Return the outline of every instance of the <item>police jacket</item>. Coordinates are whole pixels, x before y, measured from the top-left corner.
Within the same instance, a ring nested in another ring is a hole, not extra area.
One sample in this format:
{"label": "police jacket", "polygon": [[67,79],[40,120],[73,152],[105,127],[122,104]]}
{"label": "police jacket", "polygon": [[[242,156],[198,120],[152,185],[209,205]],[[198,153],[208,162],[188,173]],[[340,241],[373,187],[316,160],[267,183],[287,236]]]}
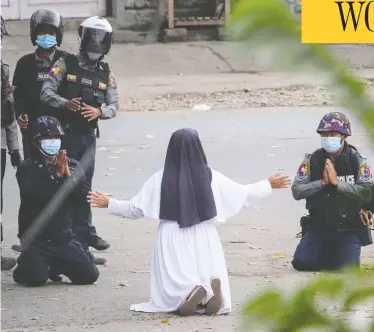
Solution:
{"label": "police jacket", "polygon": [[14,101],[13,96],[13,88],[9,81],[9,66],[1,61],[1,149],[8,149],[9,152],[19,149],[18,137],[17,124],[15,120]]}
{"label": "police jacket", "polygon": [[13,123],[15,119],[14,109],[13,90],[9,80],[9,65],[1,61],[1,126],[4,127],[9,125]]}
{"label": "police jacket", "polygon": [[40,97],[42,101],[50,106],[63,110],[64,114],[60,119],[65,129],[79,133],[91,133],[97,126],[97,120],[91,121],[87,121],[80,112],[72,112],[66,109],[66,103],[73,98],[81,97],[84,103],[100,110],[101,114],[100,119],[102,120],[114,118],[119,108],[117,86],[114,77],[109,68],[108,64],[102,61],[95,63],[90,62],[82,53],[75,55],[68,55],[58,60],[52,67],[47,80],[43,85]]}
{"label": "police jacket", "polygon": [[[54,195],[61,189],[67,178],[61,178],[57,177],[54,165],[46,164],[40,156],[27,159],[17,168],[16,176],[20,191],[20,196],[21,200],[18,219],[18,224],[19,228],[18,235],[22,243],[22,237],[30,226],[35,222],[42,211],[49,206]],[[73,237],[73,233],[71,229],[73,212],[76,202],[83,201],[87,202],[87,195],[89,190],[89,186],[85,180],[85,174],[79,163],[75,160],[69,159],[69,168],[72,174],[70,178],[73,182],[74,186],[72,191],[60,205],[55,207],[45,224],[41,228],[35,239],[36,241],[49,242],[57,244],[63,244],[69,242]]]}
{"label": "police jacket", "polygon": [[325,230],[352,231],[362,226],[359,216],[359,212],[364,204],[370,201],[371,197],[372,181],[370,166],[365,158],[360,155],[356,148],[345,143],[342,153],[333,163],[335,169],[338,177],[338,185],[336,186],[330,184],[322,186],[323,173],[328,156],[323,149],[318,149],[312,154],[306,154],[304,159],[299,167],[296,177],[292,186],[293,197],[297,200],[306,199],[306,207],[309,212],[312,222],[312,227]]}
{"label": "police jacket", "polygon": [[13,79],[13,84],[16,88],[14,95],[17,119],[22,113],[27,113],[30,121],[35,121],[39,116],[48,115],[57,117],[60,110],[52,108],[42,103],[40,99],[40,93],[44,82],[47,78],[51,67],[54,62],[61,57],[68,53],[57,49],[50,59],[43,60],[38,58],[37,53],[31,53],[24,56],[18,61],[16,67]]}
{"label": "police jacket", "polygon": [[[99,63],[96,67],[94,71],[87,70],[81,67],[76,56],[74,55],[66,55],[64,59],[66,66],[66,70],[67,74],[65,80],[62,81],[59,88],[59,94],[64,98],[71,100],[71,99],[80,97],[82,98],[82,102],[95,108],[100,108],[105,102],[105,95],[109,81],[109,75],[110,73],[108,63]],[[88,122],[79,112],[75,113],[71,112],[70,114],[74,119],[75,124],[83,129],[88,126],[96,129],[97,125],[98,119]]]}

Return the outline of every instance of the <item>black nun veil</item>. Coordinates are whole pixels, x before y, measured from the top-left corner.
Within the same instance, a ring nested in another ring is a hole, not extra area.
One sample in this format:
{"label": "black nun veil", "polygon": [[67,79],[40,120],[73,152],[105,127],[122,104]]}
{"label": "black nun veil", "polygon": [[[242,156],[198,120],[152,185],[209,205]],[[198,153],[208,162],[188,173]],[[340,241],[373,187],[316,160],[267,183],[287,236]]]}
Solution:
{"label": "black nun veil", "polygon": [[159,218],[165,220],[177,221],[180,228],[190,227],[207,220],[214,218],[217,214],[214,198],[211,186],[212,176],[212,172],[207,164],[207,160],[198,134],[194,129],[184,128],[174,132],[170,139],[167,151],[161,186],[160,213]]}

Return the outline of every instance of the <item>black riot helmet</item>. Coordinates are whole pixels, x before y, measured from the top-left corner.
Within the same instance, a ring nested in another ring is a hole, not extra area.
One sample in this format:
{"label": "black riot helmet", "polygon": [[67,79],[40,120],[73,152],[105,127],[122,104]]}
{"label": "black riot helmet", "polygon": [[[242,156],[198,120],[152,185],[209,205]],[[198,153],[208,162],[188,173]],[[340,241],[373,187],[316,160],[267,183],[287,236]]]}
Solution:
{"label": "black riot helmet", "polygon": [[97,60],[102,58],[109,53],[112,44],[113,34],[112,26],[110,24],[105,18],[97,16],[92,17],[88,18],[82,22],[78,30],[79,44],[80,51],[87,56],[92,60]]}
{"label": "black riot helmet", "polygon": [[49,116],[41,116],[34,121],[30,123],[30,136],[32,140],[35,140],[43,138],[54,137],[60,137],[64,135],[64,132],[62,128],[61,124],[56,118]]}
{"label": "black riot helmet", "polygon": [[30,37],[33,45],[36,46],[36,41],[38,29],[44,27],[48,27],[56,29],[56,35],[57,47],[61,44],[63,39],[64,29],[63,19],[61,15],[57,12],[53,10],[45,9],[40,9],[33,13],[30,20]]}

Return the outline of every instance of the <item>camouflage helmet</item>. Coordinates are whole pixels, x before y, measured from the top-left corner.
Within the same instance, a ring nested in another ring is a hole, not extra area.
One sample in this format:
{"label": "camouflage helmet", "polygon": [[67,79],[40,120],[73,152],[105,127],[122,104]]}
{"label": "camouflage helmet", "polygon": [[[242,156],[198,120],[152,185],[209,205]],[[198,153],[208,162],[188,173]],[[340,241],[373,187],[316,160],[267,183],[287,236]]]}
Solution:
{"label": "camouflage helmet", "polygon": [[345,136],[351,136],[351,126],[347,116],[340,112],[331,112],[327,114],[326,114],[321,120],[317,129],[317,133],[322,134],[320,133],[329,132],[337,132]]}

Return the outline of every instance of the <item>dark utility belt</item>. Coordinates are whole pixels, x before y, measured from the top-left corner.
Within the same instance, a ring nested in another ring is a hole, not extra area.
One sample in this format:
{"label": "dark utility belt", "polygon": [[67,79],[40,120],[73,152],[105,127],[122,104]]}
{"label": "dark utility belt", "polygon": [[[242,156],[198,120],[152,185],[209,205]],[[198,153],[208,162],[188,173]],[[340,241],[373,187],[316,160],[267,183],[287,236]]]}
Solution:
{"label": "dark utility belt", "polygon": [[[358,223],[358,224],[356,229],[346,230],[346,232],[355,232],[358,236],[360,239],[362,247],[363,246],[365,246],[373,244],[372,234],[371,233],[371,229],[368,227]],[[309,230],[313,228],[313,223],[312,219],[309,214],[308,216],[303,216],[300,221],[300,225],[302,229],[302,236],[303,238],[308,231]],[[336,230],[338,234],[341,232],[338,227]],[[319,230],[322,231],[322,229]]]}

